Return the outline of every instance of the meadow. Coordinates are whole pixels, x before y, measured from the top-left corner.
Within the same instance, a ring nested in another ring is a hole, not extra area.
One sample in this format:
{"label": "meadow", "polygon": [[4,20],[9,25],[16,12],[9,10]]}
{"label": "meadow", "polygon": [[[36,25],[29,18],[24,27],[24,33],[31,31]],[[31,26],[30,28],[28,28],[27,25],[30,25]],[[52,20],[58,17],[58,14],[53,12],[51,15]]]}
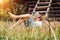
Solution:
{"label": "meadow", "polygon": [[[42,28],[38,27],[31,27],[33,26],[26,27],[20,24],[15,27],[16,28],[10,29],[10,27],[16,22],[5,20],[0,20],[0,40],[54,40],[54,36],[52,32],[51,31],[50,29],[49,31],[49,26],[45,27],[47,26],[40,27]],[[51,22],[52,26],[52,27],[56,36],[57,40],[60,40],[60,26],[59,28],[60,24],[58,22],[54,21],[52,24]]]}

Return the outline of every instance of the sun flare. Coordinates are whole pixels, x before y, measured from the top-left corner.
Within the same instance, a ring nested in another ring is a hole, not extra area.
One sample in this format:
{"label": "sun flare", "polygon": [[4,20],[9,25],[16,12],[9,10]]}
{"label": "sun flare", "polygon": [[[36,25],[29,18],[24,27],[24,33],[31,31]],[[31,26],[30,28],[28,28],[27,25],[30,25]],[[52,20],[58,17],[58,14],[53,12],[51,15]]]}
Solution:
{"label": "sun flare", "polygon": [[0,4],[4,4],[10,1],[8,0],[0,0]]}
{"label": "sun flare", "polygon": [[3,0],[0,0],[0,3],[3,3]]}

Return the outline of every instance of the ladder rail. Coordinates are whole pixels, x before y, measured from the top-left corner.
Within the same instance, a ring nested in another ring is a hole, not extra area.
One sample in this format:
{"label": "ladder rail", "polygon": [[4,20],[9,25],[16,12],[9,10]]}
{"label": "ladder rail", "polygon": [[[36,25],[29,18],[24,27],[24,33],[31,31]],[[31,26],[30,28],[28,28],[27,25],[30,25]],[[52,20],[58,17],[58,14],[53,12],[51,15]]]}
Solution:
{"label": "ladder rail", "polygon": [[[51,26],[51,24],[49,27],[54,36],[54,40],[57,40],[56,34],[55,33]],[[49,10],[50,12],[50,8],[51,6],[52,0],[50,0],[50,2],[47,9],[46,15],[47,17]]]}
{"label": "ladder rail", "polygon": [[32,14],[32,16],[35,11],[35,7],[36,8],[40,0],[38,0],[33,10]]}
{"label": "ladder rail", "polygon": [[45,15],[45,17],[48,17],[48,13],[49,13],[52,1],[53,0],[50,0],[49,4],[48,5],[47,11]]}

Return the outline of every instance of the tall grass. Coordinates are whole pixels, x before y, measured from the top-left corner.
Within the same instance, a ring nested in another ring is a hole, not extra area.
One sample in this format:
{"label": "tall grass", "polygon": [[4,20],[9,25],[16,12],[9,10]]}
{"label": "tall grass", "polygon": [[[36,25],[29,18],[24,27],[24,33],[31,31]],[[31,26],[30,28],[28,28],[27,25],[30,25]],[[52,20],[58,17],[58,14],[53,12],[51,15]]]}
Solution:
{"label": "tall grass", "polygon": [[[20,24],[16,26],[16,27],[11,30],[10,28],[14,23],[15,22],[8,21],[4,21],[0,20],[0,40],[54,40],[54,37],[52,33],[53,32],[49,33],[48,27],[44,27],[44,25],[42,28],[38,27],[25,27],[21,25]],[[60,29],[58,28],[60,28],[58,24],[55,22],[53,25],[55,26],[53,28],[55,33],[58,40],[60,40]]]}

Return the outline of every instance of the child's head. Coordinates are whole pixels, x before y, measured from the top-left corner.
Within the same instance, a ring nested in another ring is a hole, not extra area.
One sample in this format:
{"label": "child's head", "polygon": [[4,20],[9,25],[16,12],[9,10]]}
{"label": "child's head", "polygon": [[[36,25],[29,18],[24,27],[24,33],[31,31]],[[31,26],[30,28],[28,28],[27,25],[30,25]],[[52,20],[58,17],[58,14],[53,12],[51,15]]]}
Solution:
{"label": "child's head", "polygon": [[38,13],[40,12],[36,12],[35,14],[34,12],[34,20],[37,21],[41,21],[42,19],[40,14]]}

